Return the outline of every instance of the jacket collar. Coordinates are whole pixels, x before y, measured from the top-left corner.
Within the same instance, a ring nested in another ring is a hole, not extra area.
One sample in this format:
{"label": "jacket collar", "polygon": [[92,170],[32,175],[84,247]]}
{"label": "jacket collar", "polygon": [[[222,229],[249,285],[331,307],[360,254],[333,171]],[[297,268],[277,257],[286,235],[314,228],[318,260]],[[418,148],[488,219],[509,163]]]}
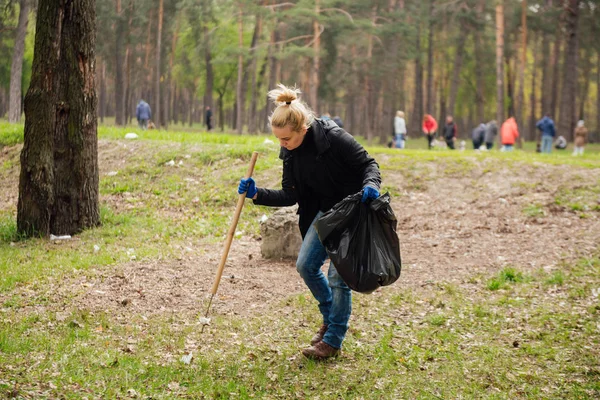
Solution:
{"label": "jacket collar", "polygon": [[[331,130],[334,126],[329,125],[336,125],[331,121],[325,121],[316,118],[308,129],[312,130],[313,138],[318,155],[321,155],[325,152],[330,148],[330,144],[324,132]],[[292,156],[292,152],[282,147],[281,146],[279,158],[285,160]]]}

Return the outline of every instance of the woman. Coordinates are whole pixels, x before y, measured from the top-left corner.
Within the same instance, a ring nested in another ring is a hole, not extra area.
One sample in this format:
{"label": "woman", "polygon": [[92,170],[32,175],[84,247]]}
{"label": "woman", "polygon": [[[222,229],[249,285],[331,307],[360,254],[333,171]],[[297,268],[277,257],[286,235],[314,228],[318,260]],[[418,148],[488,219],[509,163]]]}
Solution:
{"label": "woman", "polygon": [[307,358],[323,359],[338,355],[347,330],[351,311],[351,291],[338,274],[334,265],[330,263],[327,279],[320,269],[328,256],[315,231],[314,223],[324,213],[347,196],[363,190],[362,202],[377,198],[381,181],[378,164],[354,138],[333,122],[316,119],[306,104],[297,98],[301,91],[280,84],[278,88],[269,92],[269,97],[277,106],[269,118],[273,134],[280,140],[280,157],[283,161],[282,190],[257,188],[252,178],[242,179],[237,193],[246,193],[246,198],[252,198],[255,204],[270,206],[291,206],[298,203],[299,225],[303,240],[296,264],[297,270],[319,304],[319,309],[323,317],[323,323],[311,341],[311,345],[302,352]]}
{"label": "woman", "polygon": [[428,142],[428,148],[431,149],[432,147],[432,142],[437,130],[438,126],[436,120],[429,114],[425,114],[423,118],[422,131],[426,135]]}
{"label": "woman", "polygon": [[395,148],[405,149],[406,132],[407,133],[406,127],[406,123],[404,117],[405,116],[403,111],[397,111],[396,115],[394,119],[395,144]]}
{"label": "woman", "polygon": [[585,145],[587,140],[588,132],[587,128],[584,125],[584,120],[579,120],[576,128],[574,134],[575,140],[574,144],[575,148],[573,154],[575,156],[579,155],[583,155]]}

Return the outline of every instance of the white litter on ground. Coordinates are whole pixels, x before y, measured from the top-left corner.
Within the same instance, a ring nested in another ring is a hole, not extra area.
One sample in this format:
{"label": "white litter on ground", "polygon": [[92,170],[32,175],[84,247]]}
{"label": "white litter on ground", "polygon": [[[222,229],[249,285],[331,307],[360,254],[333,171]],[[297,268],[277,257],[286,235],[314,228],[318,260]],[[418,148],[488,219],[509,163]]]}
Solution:
{"label": "white litter on ground", "polygon": [[69,235],[62,235],[56,236],[52,234],[50,234],[50,240],[70,240],[71,238],[71,236]]}
{"label": "white litter on ground", "polygon": [[136,133],[130,132],[125,135],[125,139],[137,139],[139,137]]}

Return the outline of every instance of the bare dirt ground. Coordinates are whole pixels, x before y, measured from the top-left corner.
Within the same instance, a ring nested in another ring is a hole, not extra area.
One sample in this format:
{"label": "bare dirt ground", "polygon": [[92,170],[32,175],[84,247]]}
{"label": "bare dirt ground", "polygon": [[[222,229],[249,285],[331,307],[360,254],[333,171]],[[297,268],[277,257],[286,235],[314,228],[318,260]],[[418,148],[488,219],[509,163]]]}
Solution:
{"label": "bare dirt ground", "polygon": [[[385,290],[401,291],[406,287],[418,288],[441,282],[447,282],[468,287],[470,277],[480,274],[488,277],[507,265],[528,272],[541,268],[549,270],[560,268],[560,264],[593,254],[600,243],[600,213],[593,211],[585,218],[566,208],[553,204],[558,187],[570,188],[600,184],[600,171],[562,166],[540,166],[504,167],[486,172],[482,166],[460,174],[444,174],[441,164],[433,163],[428,167],[429,175],[425,186],[417,190],[405,190],[411,186],[401,171],[385,171],[383,177],[386,185],[397,187],[401,194],[394,199],[393,207],[397,216],[403,263],[402,275],[399,281]],[[50,280],[42,289],[16,288],[10,295],[45,295],[50,301],[30,306],[37,311],[50,309],[66,313],[78,307],[122,316],[166,314],[191,315],[203,312],[222,250],[220,245],[207,244],[179,259],[138,261],[76,273],[65,280]],[[234,241],[217,296],[212,308],[212,314],[257,316],[266,308],[274,306],[291,294],[305,292],[306,288],[296,272],[292,261],[275,261],[262,259],[260,252],[260,241],[248,236]],[[100,144],[101,174],[105,174],[124,160],[131,149],[124,149],[111,142]],[[1,183],[4,190],[0,197],[2,209],[16,204],[17,180],[13,177],[4,176]],[[541,204],[546,215],[528,218],[522,211],[529,204]]]}

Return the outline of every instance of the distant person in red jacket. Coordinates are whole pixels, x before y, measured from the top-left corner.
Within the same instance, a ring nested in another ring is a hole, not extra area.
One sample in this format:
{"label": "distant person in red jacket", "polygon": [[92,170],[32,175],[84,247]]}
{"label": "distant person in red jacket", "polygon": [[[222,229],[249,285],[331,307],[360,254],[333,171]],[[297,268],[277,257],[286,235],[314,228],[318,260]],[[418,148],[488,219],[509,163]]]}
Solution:
{"label": "distant person in red jacket", "polygon": [[514,117],[511,117],[502,124],[501,129],[501,139],[503,147],[502,151],[513,151],[515,142],[519,136],[519,132],[517,124]]}
{"label": "distant person in red jacket", "polygon": [[425,114],[423,118],[422,126],[422,130],[428,141],[428,148],[431,149],[432,147],[432,142],[435,135],[437,131],[438,125],[436,120],[429,114]]}

